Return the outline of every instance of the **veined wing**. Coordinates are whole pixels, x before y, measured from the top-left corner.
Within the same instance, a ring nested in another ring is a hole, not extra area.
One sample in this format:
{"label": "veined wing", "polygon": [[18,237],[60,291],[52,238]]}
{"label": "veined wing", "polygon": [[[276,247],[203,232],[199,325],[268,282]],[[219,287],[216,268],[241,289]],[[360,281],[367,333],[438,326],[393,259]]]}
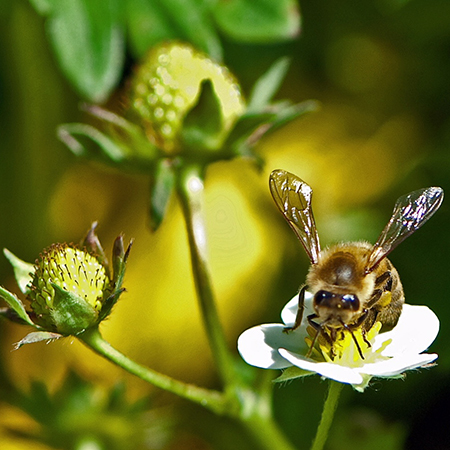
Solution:
{"label": "veined wing", "polygon": [[320,247],[319,239],[311,206],[312,192],[311,187],[297,176],[284,170],[274,170],[270,176],[269,183],[272,196],[277,206],[292,228],[303,245],[312,263],[315,264],[319,261]]}
{"label": "veined wing", "polygon": [[380,235],[369,258],[366,271],[367,273],[371,272],[382,259],[386,256],[404,240],[418,229],[435,213],[442,203],[444,194],[442,188],[438,187],[430,187],[414,191],[399,198],[396,203],[390,220]]}

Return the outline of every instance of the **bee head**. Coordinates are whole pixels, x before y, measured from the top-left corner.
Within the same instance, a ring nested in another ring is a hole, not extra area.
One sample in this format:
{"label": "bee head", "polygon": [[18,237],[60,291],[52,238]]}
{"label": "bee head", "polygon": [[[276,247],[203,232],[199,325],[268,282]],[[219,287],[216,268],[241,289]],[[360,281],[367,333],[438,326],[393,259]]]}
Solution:
{"label": "bee head", "polygon": [[336,245],[321,252],[318,264],[311,265],[307,280],[307,284],[314,297],[314,308],[319,322],[331,327],[340,327],[344,324],[351,324],[362,312],[373,292],[375,283],[375,273],[366,274],[365,269],[367,257],[371,250],[370,244],[362,243],[345,243]]}
{"label": "bee head", "polygon": [[339,294],[323,290],[319,290],[314,296],[314,308],[318,316],[320,322],[326,322],[327,325],[331,327],[340,327],[344,324],[349,323],[360,309],[360,302],[356,294]]}

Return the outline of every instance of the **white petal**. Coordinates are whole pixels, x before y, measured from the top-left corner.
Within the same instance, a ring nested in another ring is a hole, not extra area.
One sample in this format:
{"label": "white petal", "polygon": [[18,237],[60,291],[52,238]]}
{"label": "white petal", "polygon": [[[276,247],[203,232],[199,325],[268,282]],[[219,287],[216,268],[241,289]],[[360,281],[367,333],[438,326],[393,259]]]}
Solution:
{"label": "white petal", "polygon": [[[281,313],[281,317],[283,322],[286,326],[291,327],[295,324],[298,308],[298,293],[286,304]],[[313,309],[312,302],[313,297],[311,293],[307,292],[305,294],[304,310],[302,322],[302,326],[307,325],[307,316],[313,313]]]}
{"label": "white petal", "polygon": [[294,365],[305,370],[317,373],[323,376],[343,383],[354,384],[361,384],[364,380],[363,376],[359,373],[359,368],[358,370],[332,363],[320,362],[316,362],[282,348],[278,350],[283,357]]}
{"label": "white petal", "polygon": [[374,348],[375,350],[380,347],[382,343],[391,338],[392,342],[382,352],[382,356],[395,356],[404,353],[421,353],[429,347],[437,336],[439,329],[439,320],[433,311],[425,306],[411,305],[405,304],[398,323],[394,329],[388,332],[379,334],[375,339]]}
{"label": "white petal", "polygon": [[283,322],[286,326],[292,326],[294,325],[298,309],[298,294],[295,296],[286,304],[281,313],[281,318]]}
{"label": "white petal", "polygon": [[281,324],[264,324],[266,325],[257,326],[247,330],[241,334],[238,340],[238,350],[242,357],[248,364],[259,367],[269,369],[278,369],[288,367],[292,365],[282,357],[277,350],[280,347],[284,347],[296,352],[307,352],[307,347],[304,338],[306,333],[304,329],[298,329],[288,333],[284,332],[285,327]]}
{"label": "white petal", "polygon": [[362,373],[366,373],[375,376],[383,376],[387,377],[397,375],[409,370],[420,367],[433,361],[439,356],[436,354],[411,354],[393,358],[375,363],[366,364],[360,369]]}

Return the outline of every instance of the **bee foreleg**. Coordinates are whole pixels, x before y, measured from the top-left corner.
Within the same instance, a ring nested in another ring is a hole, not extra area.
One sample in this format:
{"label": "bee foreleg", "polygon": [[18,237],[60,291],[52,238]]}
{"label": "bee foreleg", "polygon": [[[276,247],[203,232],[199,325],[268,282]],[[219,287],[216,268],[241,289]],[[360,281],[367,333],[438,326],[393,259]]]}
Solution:
{"label": "bee foreleg", "polygon": [[[357,349],[360,356],[363,360],[365,359],[358,341],[355,336],[352,329],[346,324],[342,322],[342,326],[350,333]],[[364,337],[363,335],[363,337],[364,341],[370,345]]]}
{"label": "bee foreleg", "polygon": [[[316,333],[312,340],[312,341],[307,354],[306,355],[307,358],[310,357],[312,351],[320,334],[322,333],[322,326],[312,320],[318,317],[316,314],[312,314],[307,317],[308,322],[316,331]],[[324,334],[328,340],[330,338],[329,337],[325,332]]]}
{"label": "bee foreleg", "polygon": [[303,319],[304,306],[305,294],[307,287],[305,284],[300,290],[298,296],[298,307],[295,322],[293,326],[291,327],[285,327],[283,331],[288,332],[292,331],[296,329],[300,326]]}

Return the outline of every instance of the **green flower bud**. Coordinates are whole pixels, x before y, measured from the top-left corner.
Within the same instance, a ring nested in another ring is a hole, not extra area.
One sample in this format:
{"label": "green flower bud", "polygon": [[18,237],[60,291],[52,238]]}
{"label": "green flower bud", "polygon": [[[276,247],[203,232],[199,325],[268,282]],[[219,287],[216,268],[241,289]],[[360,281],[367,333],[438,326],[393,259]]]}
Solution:
{"label": "green flower bud", "polygon": [[237,118],[244,112],[245,107],[238,83],[226,67],[216,64],[205,55],[200,53],[188,45],[175,42],[163,44],[152,49],[143,63],[137,70],[132,84],[131,95],[131,108],[141,119],[149,139],[168,154],[176,154],[181,150],[180,139],[180,131],[185,116],[195,105],[198,100],[203,82],[209,80],[219,103],[222,123],[221,131],[222,139],[229,132]]}
{"label": "green flower bud", "polygon": [[96,324],[104,302],[110,295],[112,290],[111,282],[104,267],[97,258],[86,251],[64,244],[53,244],[41,254],[36,263],[28,297],[33,314],[33,321],[45,330],[58,332],[64,335],[77,334]]}

